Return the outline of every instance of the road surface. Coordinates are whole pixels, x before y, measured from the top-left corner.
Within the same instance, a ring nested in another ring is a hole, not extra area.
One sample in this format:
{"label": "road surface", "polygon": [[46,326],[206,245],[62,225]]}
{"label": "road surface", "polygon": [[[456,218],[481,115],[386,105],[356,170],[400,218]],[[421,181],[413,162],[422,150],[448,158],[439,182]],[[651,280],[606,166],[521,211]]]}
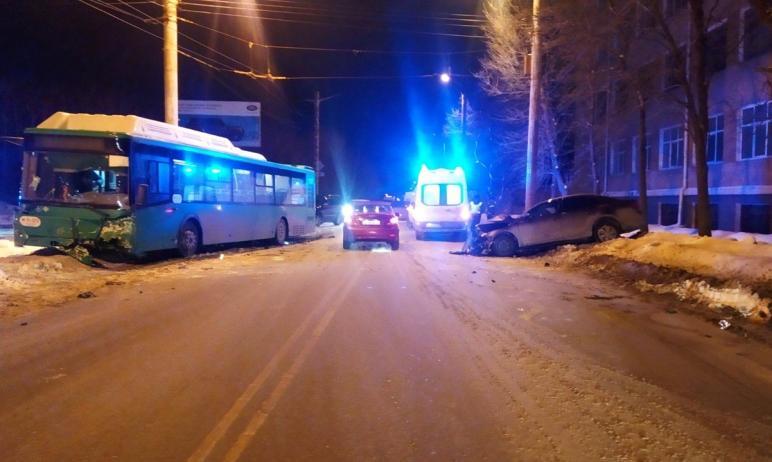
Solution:
{"label": "road surface", "polygon": [[683,314],[662,298],[642,295],[594,277],[519,259],[487,259],[447,254],[461,243],[416,241],[403,229],[402,249],[395,251],[342,251],[339,236],[281,248],[237,252],[189,261],[175,260],[116,272],[87,299],[72,298],[67,303],[25,316],[0,318],[0,458],[4,461],[238,461],[663,460],[769,460],[772,456],[772,351],[768,346],[722,330],[698,317]]}

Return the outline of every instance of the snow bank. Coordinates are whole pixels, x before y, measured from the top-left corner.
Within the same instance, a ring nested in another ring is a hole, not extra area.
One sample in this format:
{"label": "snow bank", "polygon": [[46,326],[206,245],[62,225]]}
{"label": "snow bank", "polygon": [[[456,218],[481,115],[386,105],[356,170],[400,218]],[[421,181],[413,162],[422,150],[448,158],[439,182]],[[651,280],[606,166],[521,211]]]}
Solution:
{"label": "snow bank", "polygon": [[13,241],[5,239],[0,239],[0,258],[21,255],[27,255],[32,253],[42,248],[38,247],[27,246],[21,247],[15,247]]}
{"label": "snow bank", "polygon": [[[637,239],[619,239],[591,246],[563,246],[547,256],[548,260],[558,265],[588,267],[599,272],[612,272],[634,282],[638,289],[660,293],[671,293],[682,299],[705,305],[712,309],[731,308],[746,317],[758,322],[768,322],[770,318],[770,306],[772,302],[768,297],[772,294],[772,246],[758,243],[755,235],[736,236],[737,240],[720,237],[700,237],[687,232],[681,233],[663,232],[652,232]],[[658,274],[656,278],[651,277],[653,271]],[[675,270],[672,274],[666,270]]]}
{"label": "snow bank", "polygon": [[747,239],[738,241],[711,237],[702,237],[661,232],[654,232],[637,239],[619,239],[600,244],[584,250],[595,255],[605,255],[670,268],[683,270],[693,274],[724,280],[731,279],[750,284],[772,284],[772,245],[756,244],[754,240]]}
{"label": "snow bank", "polygon": [[669,284],[650,284],[645,281],[638,281],[635,286],[640,290],[661,293],[672,293],[682,300],[697,301],[716,311],[726,307],[734,309],[744,316],[758,322],[767,322],[770,318],[770,300],[762,298],[757,294],[743,286],[719,288],[712,286],[705,281],[696,279],[692,279]]}
{"label": "snow bank", "polygon": [[[713,238],[718,238],[739,241],[751,241],[757,243],[772,244],[772,234],[761,234],[730,231],[718,230],[712,230],[711,233]],[[673,234],[689,235],[694,236],[698,235],[697,229],[683,227],[676,225],[664,226],[650,223],[649,228],[650,232],[665,232]]]}

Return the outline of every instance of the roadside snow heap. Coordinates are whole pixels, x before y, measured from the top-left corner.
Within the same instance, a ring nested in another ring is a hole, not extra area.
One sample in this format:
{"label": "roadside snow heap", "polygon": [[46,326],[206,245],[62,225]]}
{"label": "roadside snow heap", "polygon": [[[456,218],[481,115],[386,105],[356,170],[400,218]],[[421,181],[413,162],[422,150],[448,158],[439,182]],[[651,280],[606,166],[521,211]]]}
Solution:
{"label": "roadside snow heap", "polygon": [[[638,289],[660,293],[673,293],[681,299],[704,304],[713,309],[731,308],[753,321],[764,323],[769,322],[772,291],[772,245],[758,243],[755,239],[730,240],[712,237],[701,237],[663,232],[653,232],[636,239],[619,239],[591,246],[563,246],[549,256],[558,264],[587,265],[597,270],[630,272],[630,263],[638,264],[632,271],[637,272],[635,284]],[[672,277],[655,281],[647,280],[645,268],[652,265],[664,271],[670,270]]]}

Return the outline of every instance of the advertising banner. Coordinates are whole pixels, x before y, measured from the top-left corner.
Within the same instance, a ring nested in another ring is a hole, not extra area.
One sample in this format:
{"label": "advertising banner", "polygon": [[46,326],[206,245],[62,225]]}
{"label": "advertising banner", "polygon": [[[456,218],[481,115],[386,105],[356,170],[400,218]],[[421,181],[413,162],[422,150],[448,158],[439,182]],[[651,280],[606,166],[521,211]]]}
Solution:
{"label": "advertising banner", "polygon": [[179,124],[184,127],[227,138],[236,146],[247,148],[261,147],[261,104],[257,102],[225,101],[179,100]]}

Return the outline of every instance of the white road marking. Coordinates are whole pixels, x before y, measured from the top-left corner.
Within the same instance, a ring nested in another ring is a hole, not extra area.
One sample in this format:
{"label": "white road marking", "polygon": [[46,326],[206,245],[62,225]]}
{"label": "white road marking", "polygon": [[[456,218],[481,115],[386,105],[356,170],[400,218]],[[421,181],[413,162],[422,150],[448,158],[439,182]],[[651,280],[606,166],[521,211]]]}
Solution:
{"label": "white road marking", "polygon": [[[205,438],[193,454],[188,458],[188,462],[204,462],[209,455],[247,405],[254,397],[267,380],[275,371],[289,351],[308,328],[319,311],[325,309],[330,302],[331,297],[347,293],[356,281],[357,277],[351,277],[345,284],[342,291],[330,289],[326,291],[325,296],[320,299],[317,305],[271,359],[267,365],[249,385],[228,411],[220,420],[214,428]],[[314,330],[315,335],[320,325],[326,327],[331,318],[330,313],[334,315],[336,308],[323,317]],[[316,343],[313,336],[301,352],[301,357],[308,347]],[[291,370],[296,364],[292,363]]]}

